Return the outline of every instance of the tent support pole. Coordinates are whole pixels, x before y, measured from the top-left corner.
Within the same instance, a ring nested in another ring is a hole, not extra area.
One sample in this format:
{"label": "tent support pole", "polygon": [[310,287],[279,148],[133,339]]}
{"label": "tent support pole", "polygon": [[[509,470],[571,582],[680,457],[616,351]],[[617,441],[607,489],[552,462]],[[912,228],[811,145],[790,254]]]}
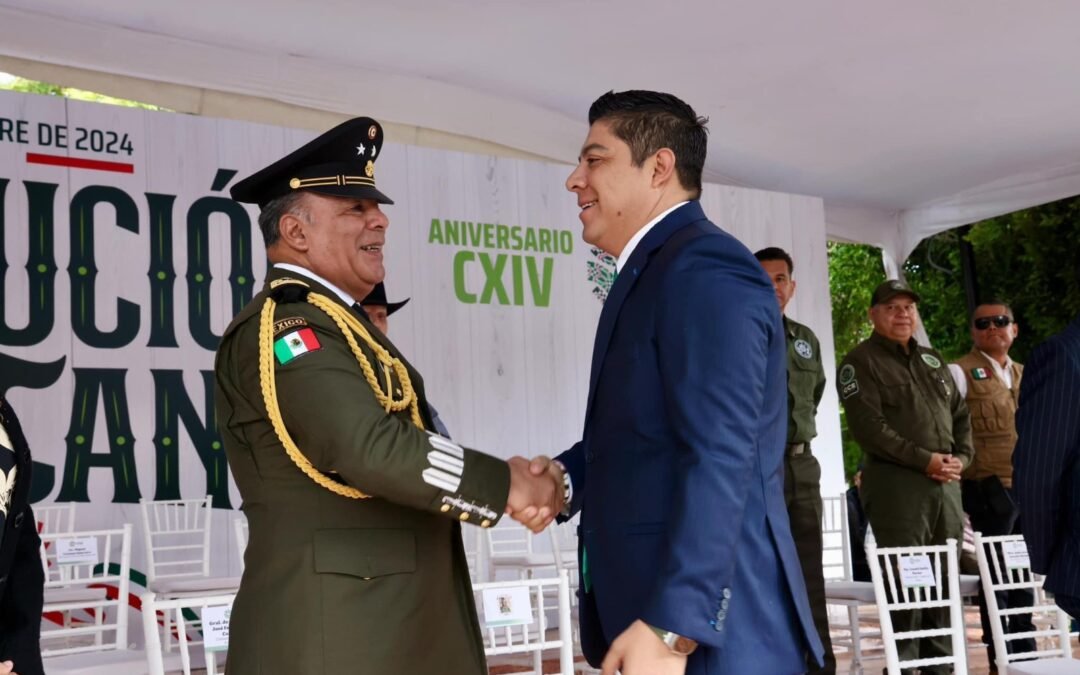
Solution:
{"label": "tent support pole", "polygon": [[966,225],[959,228],[958,234],[959,254],[961,265],[962,278],[965,294],[965,298],[969,316],[973,313],[979,301],[979,292],[976,268],[976,263],[973,248],[967,237],[971,229],[971,225]]}

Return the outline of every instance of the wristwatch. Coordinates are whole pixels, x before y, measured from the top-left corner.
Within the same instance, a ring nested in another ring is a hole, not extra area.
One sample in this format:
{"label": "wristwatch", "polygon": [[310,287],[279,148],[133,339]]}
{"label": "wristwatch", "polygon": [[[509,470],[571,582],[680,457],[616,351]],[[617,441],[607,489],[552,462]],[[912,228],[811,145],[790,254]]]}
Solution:
{"label": "wristwatch", "polygon": [[673,653],[684,656],[688,656],[697,648],[698,643],[694,640],[652,625],[646,624]]}

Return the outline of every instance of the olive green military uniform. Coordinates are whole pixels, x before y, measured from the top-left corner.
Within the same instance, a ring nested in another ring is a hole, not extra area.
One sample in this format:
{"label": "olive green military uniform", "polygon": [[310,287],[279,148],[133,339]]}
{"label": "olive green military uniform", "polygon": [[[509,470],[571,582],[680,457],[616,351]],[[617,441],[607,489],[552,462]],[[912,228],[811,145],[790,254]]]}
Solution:
{"label": "olive green military uniform", "polygon": [[[837,387],[851,433],[864,451],[861,491],[862,503],[879,547],[943,544],[947,538],[961,539],[963,525],[959,482],[942,484],[924,475],[933,452],[955,455],[967,467],[973,455],[968,409],[953,382],[945,362],[937,352],[910,340],[906,354],[902,346],[875,332],[847,355],[838,370]],[[925,610],[896,614],[894,622],[897,631],[945,626],[948,618],[944,610]],[[948,637],[899,643],[901,659],[927,658],[951,653]]]}
{"label": "olive green military uniform", "polygon": [[784,316],[788,358],[788,426],[784,489],[791,529],[805,580],[815,626],[824,647],[825,666],[818,670],[814,664],[808,664],[812,673],[835,673],[836,665],[830,639],[823,572],[823,548],[821,526],[823,509],[820,490],[821,467],[810,450],[810,442],[816,435],[815,417],[826,383],[818,339],[810,328]]}
{"label": "olive green military uniform", "polygon": [[[402,675],[406,674],[487,675],[480,630],[461,538],[460,522],[491,527],[503,513],[510,484],[507,463],[432,435],[411,423],[409,411],[389,413],[381,406],[337,325],[320,309],[300,298],[282,295],[273,317],[275,339],[293,347],[273,360],[281,417],[294,441],[315,468],[374,497],[359,500],[333,494],[294,465],[272,427],[261,394],[259,363],[259,314],[269,291],[269,285],[237,316],[225,332],[216,358],[217,420],[250,527],[244,574],[231,616],[230,675]],[[272,267],[267,282],[294,277],[353,313],[384,348],[404,362],[399,352],[367,321],[367,317],[318,282]],[[425,427],[432,428],[420,375],[406,363]],[[386,377],[370,348],[358,340],[381,384]],[[402,382],[392,376],[390,387],[399,398]]]}

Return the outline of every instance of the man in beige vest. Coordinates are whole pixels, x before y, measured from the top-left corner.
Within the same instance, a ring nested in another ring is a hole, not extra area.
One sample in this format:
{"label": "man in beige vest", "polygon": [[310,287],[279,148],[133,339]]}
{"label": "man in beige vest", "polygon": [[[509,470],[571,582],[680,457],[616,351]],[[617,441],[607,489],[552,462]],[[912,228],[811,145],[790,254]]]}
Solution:
{"label": "man in beige vest", "polygon": [[[1020,534],[1018,514],[1012,494],[1012,453],[1017,440],[1014,418],[1018,402],[1023,366],[1010,358],[1008,352],[1019,331],[1010,307],[1000,300],[990,300],[977,306],[972,316],[971,334],[974,345],[970,352],[948,367],[970,410],[973,442],[975,450],[974,459],[963,475],[962,494],[964,510],[969,515],[973,529],[987,536]],[[1033,604],[1030,590],[1014,590],[996,594],[1000,609]],[[984,642],[987,646],[989,662],[994,663],[995,657],[985,599],[980,592],[979,600]],[[1033,631],[1030,614],[1009,615],[1006,630],[1011,633]],[[1010,651],[1032,651],[1036,646],[1031,638],[1009,642]]]}

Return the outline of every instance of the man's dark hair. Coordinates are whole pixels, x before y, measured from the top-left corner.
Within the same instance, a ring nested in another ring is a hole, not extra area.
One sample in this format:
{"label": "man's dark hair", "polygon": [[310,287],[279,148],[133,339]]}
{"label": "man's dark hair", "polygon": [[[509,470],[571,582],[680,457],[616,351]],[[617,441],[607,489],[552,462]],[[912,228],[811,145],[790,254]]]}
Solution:
{"label": "man's dark hair", "polygon": [[262,206],[258,219],[259,227],[264,239],[265,245],[268,248],[277,242],[280,237],[279,222],[284,215],[291,214],[301,217],[305,220],[311,218],[307,208],[300,204],[303,194],[301,190],[297,190],[274,199]]}
{"label": "man's dark hair", "polygon": [[759,262],[781,260],[786,262],[789,272],[789,277],[793,277],[794,265],[791,256],[781,248],[777,247],[768,247],[757,251],[754,255]]}
{"label": "man's dark hair", "polygon": [[669,148],[675,155],[677,175],[682,187],[690,191],[694,200],[700,197],[702,186],[702,175],[707,149],[707,118],[698,116],[690,106],[673,95],[659,92],[632,90],[620,92],[610,91],[597,99],[589,109],[589,125],[601,120],[608,123],[615,135],[629,146],[634,166],[641,166],[648,157],[663,148]]}
{"label": "man's dark hair", "polygon": [[973,310],[972,313],[972,321],[974,316],[974,312],[978,310],[978,308],[985,306],[991,306],[996,305],[1004,307],[1006,315],[1011,319],[1015,319],[1013,311],[1010,305],[1002,299],[995,297],[989,297],[979,302]]}

